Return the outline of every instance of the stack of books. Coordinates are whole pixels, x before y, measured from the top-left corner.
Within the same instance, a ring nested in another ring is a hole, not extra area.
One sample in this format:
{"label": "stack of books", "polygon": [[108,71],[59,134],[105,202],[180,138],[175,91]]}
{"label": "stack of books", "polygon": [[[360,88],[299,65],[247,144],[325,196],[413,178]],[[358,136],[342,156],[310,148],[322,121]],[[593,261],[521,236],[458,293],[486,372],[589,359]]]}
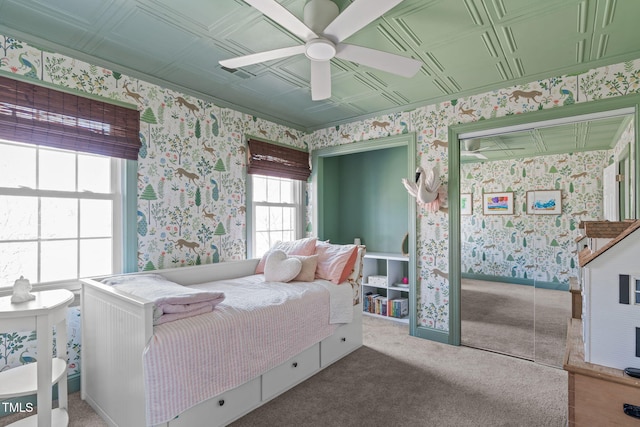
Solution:
{"label": "stack of books", "polygon": [[389,316],[399,318],[405,317],[408,313],[408,299],[404,298],[399,298],[401,299],[396,299],[389,301]]}
{"label": "stack of books", "polygon": [[363,300],[363,311],[380,315],[387,316],[387,306],[388,302],[387,297],[377,294],[368,291]]}

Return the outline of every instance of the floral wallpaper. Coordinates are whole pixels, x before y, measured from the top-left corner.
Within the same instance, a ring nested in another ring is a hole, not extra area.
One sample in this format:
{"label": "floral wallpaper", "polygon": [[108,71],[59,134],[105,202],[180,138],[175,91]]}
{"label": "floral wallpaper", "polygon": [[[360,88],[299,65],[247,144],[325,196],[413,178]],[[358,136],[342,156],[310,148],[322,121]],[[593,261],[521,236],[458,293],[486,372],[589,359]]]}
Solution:
{"label": "floral wallpaper", "polygon": [[[602,219],[603,192],[602,187],[602,171],[609,163],[611,153],[606,151],[572,153],[567,155],[550,155],[523,159],[461,164],[461,193],[471,193],[473,204],[472,215],[461,215],[461,272],[473,275],[496,276],[550,282],[541,285],[569,290],[569,277],[578,275],[577,256],[575,239],[580,233],[578,226],[580,221]],[[562,212],[558,215],[532,215],[526,213],[526,193],[531,190],[560,190],[562,195]],[[514,192],[514,215],[483,215],[482,192]]]}
{"label": "floral wallpaper", "polygon": [[[142,145],[139,153],[137,185],[138,191],[137,229],[138,235],[138,270],[150,270],[244,259],[246,255],[246,156],[245,139],[250,135],[299,147],[306,147],[301,132],[164,88],[103,68],[61,55],[38,49],[13,38],[0,34],[0,72],[22,75],[33,79],[132,104],[140,110],[141,124],[140,137]],[[27,334],[0,334],[0,369],[4,369],[25,363],[27,355],[33,356],[33,351],[22,352],[28,348],[35,350],[34,336]],[[69,337],[77,337],[70,344],[70,373],[79,372],[79,335],[70,332]]]}
{"label": "floral wallpaper", "polygon": [[[136,105],[141,114],[141,147],[138,165],[138,266],[140,270],[168,268],[245,258],[246,236],[246,151],[244,142],[248,134],[300,147],[314,149],[410,132],[417,134],[416,162],[425,168],[436,168],[446,188],[447,177],[448,125],[481,120],[637,92],[640,82],[640,61],[633,61],[587,71],[577,75],[556,77],[422,107],[409,111],[381,116],[320,130],[307,134],[162,87],[65,56],[41,50],[8,36],[0,36],[0,72],[12,73]],[[430,213],[418,206],[417,216],[418,316],[419,325],[447,331],[449,306],[448,261],[448,219],[445,211]],[[20,364],[18,350],[7,351],[19,339],[29,343],[29,334],[10,339],[0,334],[0,353],[8,356],[0,360],[0,369]],[[306,231],[313,235],[312,207],[308,206]],[[71,345],[79,349],[79,335],[75,335]]]}
{"label": "floral wallpaper", "polygon": [[[559,76],[418,108],[410,111],[381,116],[316,131],[304,138],[312,149],[321,148],[365,140],[369,140],[407,132],[415,132],[417,136],[416,163],[426,169],[431,168],[438,171],[445,188],[448,181],[448,126],[456,124],[488,119],[618,96],[640,92],[640,59],[627,62],[590,70],[572,76]],[[449,331],[448,235],[449,227],[446,210],[431,214],[424,207],[417,206],[417,274],[418,280],[417,311],[418,325],[444,331]]]}

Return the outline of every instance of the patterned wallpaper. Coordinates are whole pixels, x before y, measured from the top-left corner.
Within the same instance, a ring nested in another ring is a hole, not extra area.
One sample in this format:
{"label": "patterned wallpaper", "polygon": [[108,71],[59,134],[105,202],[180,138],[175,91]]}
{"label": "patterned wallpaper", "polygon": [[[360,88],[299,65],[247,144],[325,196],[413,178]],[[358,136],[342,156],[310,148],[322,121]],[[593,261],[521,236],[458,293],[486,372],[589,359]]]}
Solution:
{"label": "patterned wallpaper", "polygon": [[[580,234],[578,227],[579,221],[602,219],[602,171],[609,163],[611,153],[606,151],[572,153],[568,155],[552,155],[521,159],[490,162],[461,164],[461,193],[471,193],[473,201],[472,215],[461,215],[461,269],[463,273],[552,282],[548,285],[568,290],[569,277],[578,275],[575,238]],[[561,215],[532,215],[526,213],[526,193],[531,190],[560,190],[562,195]],[[482,192],[514,192],[514,215],[483,215]]]}
{"label": "patterned wallpaper", "polygon": [[[423,107],[406,112],[387,115],[316,131],[309,135],[192,97],[103,68],[61,55],[41,50],[9,37],[0,35],[0,71],[18,74],[112,99],[136,104],[141,113],[141,149],[139,159],[138,192],[138,265],[140,269],[168,268],[201,263],[218,262],[244,258],[246,245],[245,156],[244,138],[249,134],[295,146],[313,149],[384,137],[414,131],[417,136],[416,162],[425,168],[436,168],[443,182],[447,183],[447,132],[450,124],[486,119],[637,92],[640,82],[640,62],[636,61],[590,70],[578,75],[557,77]],[[448,266],[448,226],[446,212],[430,213],[418,207],[417,216],[418,314],[419,324],[447,331],[449,289],[447,276]],[[0,360],[1,369],[22,363],[16,352]],[[516,90],[526,93],[541,92],[537,100],[514,96]],[[7,354],[7,346],[14,345],[6,339],[0,342],[0,354]],[[309,211],[307,233],[313,234]]]}
{"label": "patterned wallpaper", "polygon": [[[640,92],[640,59],[627,62],[585,71],[576,75],[556,77],[422,107],[406,112],[386,115],[317,131],[304,138],[313,149],[384,137],[407,132],[415,132],[417,136],[416,163],[426,169],[433,168],[438,171],[446,189],[448,178],[448,125],[488,119],[595,100],[626,95]],[[430,213],[422,207],[417,206],[417,262],[418,292],[417,309],[418,325],[445,331],[449,330],[448,236],[449,230],[448,218],[445,212]]]}
{"label": "patterned wallpaper", "polygon": [[[244,259],[246,252],[246,150],[244,142],[247,134],[300,147],[305,147],[301,132],[198,99],[103,68],[50,52],[42,51],[10,37],[0,35],[0,46],[4,55],[0,59],[0,71],[17,74],[95,95],[136,105],[141,114],[141,149],[139,154],[137,183],[138,193],[137,227],[138,237],[138,270],[148,270]],[[0,334],[0,371],[26,362],[20,354],[35,355],[35,338],[28,334]],[[79,358],[74,349],[79,350],[79,335],[74,334],[70,323],[69,337],[78,336],[77,340],[70,343],[70,373],[79,372]]]}

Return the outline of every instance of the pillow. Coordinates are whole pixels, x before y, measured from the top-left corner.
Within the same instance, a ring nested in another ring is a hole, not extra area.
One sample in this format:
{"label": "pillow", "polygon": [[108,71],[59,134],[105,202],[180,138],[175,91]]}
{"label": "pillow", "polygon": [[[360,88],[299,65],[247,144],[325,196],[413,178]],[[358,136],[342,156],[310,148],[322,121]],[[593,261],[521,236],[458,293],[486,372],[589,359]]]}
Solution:
{"label": "pillow", "polygon": [[347,278],[347,281],[353,285],[355,285],[360,281],[361,282],[362,275],[363,259],[366,252],[366,246],[362,245],[358,245],[356,260],[353,269],[350,274]]}
{"label": "pillow", "polygon": [[290,258],[284,251],[278,250],[274,250],[269,253],[265,262],[264,274],[265,276],[265,281],[284,282],[288,282],[292,280],[300,273],[302,266],[302,261],[296,258]]}
{"label": "pillow", "polygon": [[259,274],[264,273],[266,259],[270,252],[274,250],[282,250],[288,255],[300,255],[307,256],[315,254],[316,246],[316,237],[306,238],[286,242],[278,241],[262,257],[255,270],[255,274]]}
{"label": "pillow", "polygon": [[294,258],[300,259],[302,266],[300,273],[292,280],[296,281],[309,282],[314,281],[315,277],[316,267],[317,269],[318,255],[317,254],[308,256],[296,255],[290,255]]}
{"label": "pillow", "polygon": [[353,269],[357,255],[358,246],[354,245],[341,245],[319,242],[316,246],[316,252],[318,255],[318,263],[316,271],[316,277],[330,281],[336,284],[343,283],[351,273]]}

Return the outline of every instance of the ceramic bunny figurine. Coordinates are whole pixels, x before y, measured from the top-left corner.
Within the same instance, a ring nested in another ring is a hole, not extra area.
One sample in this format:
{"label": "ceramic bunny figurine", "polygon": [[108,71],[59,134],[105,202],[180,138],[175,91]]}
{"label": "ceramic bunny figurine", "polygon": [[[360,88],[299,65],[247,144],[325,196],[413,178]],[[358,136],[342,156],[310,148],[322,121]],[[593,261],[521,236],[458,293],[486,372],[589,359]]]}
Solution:
{"label": "ceramic bunny figurine", "polygon": [[35,299],[35,295],[31,294],[30,291],[33,288],[28,279],[26,279],[21,275],[20,278],[15,281],[13,288],[13,294],[11,298],[11,303],[17,303],[29,301]]}

